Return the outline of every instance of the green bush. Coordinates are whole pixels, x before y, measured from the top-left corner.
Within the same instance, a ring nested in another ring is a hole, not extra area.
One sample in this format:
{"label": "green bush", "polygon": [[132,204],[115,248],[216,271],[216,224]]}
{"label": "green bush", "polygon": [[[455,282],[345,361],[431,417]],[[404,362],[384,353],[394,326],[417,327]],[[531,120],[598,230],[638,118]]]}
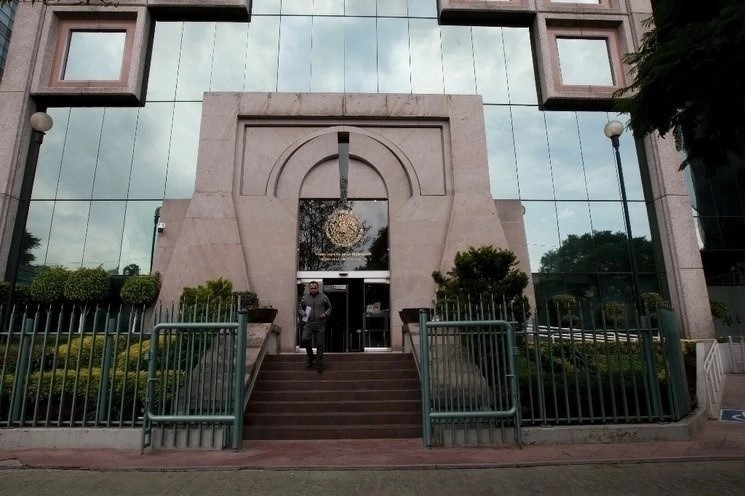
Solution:
{"label": "green bush", "polygon": [[44,266],[38,273],[31,282],[30,289],[30,293],[33,300],[40,303],[49,304],[58,303],[64,299],[65,284],[70,275],[70,271],[64,267],[56,266]]}
{"label": "green bush", "polygon": [[64,297],[71,301],[83,305],[99,302],[108,297],[109,287],[109,276],[102,267],[92,268],[81,267],[71,273],[65,282],[64,287]]}
{"label": "green bush", "polygon": [[728,327],[732,327],[734,324],[734,320],[732,315],[732,311],[730,306],[720,301],[710,300],[710,309],[712,316],[715,320],[720,320],[722,324]]}
{"label": "green bush", "polygon": [[160,287],[160,277],[158,273],[147,275],[135,275],[127,278],[120,292],[121,299],[124,303],[132,305],[151,305],[157,298]]}
{"label": "green bush", "polygon": [[228,317],[230,307],[233,300],[232,282],[221,277],[221,278],[206,281],[205,284],[193,288],[188,286],[184,288],[180,299],[186,320],[198,322],[204,322],[217,321],[224,317]]}
{"label": "green bush", "polygon": [[612,325],[615,328],[622,327],[626,321],[626,308],[623,303],[616,301],[608,301],[603,306],[604,315],[606,324]]}

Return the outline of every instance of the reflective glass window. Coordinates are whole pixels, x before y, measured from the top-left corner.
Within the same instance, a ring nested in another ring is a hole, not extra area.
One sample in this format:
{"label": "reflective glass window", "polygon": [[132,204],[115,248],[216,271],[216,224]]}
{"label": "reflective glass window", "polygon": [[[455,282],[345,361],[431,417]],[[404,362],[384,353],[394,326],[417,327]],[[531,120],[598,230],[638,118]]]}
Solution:
{"label": "reflective glass window", "polygon": [[345,11],[345,0],[313,0],[313,13],[316,15],[344,15]]}
{"label": "reflective glass window", "polygon": [[350,16],[376,16],[377,7],[376,2],[371,0],[345,0],[345,15]]}
{"label": "reflective glass window", "polygon": [[183,35],[179,57],[179,63],[176,96],[176,100],[201,100],[203,92],[209,89],[215,33],[215,23],[211,22],[198,23],[184,23]]}
{"label": "reflective glass window", "polygon": [[[598,112],[583,112],[577,114],[577,124],[587,184],[588,195],[591,200],[620,200],[620,193],[617,170],[610,140],[603,134],[603,128],[607,121],[605,114]],[[632,164],[625,164],[624,170],[628,169]]]}
{"label": "reflective glass window", "polygon": [[93,198],[104,199],[123,199],[127,197],[137,123],[138,108],[105,108],[103,118],[103,124],[93,187]]}
{"label": "reflective glass window", "polygon": [[312,31],[311,83],[311,91],[318,92],[344,92],[344,77],[345,57],[344,53],[345,39],[344,24],[340,19],[332,17],[314,17]]}
{"label": "reflective glass window", "polygon": [[272,92],[277,90],[277,80],[279,57],[279,35],[280,21],[279,17],[266,17],[256,16],[249,25],[248,32],[249,39],[247,53],[245,84],[246,91],[257,91]]}
{"label": "reflective glass window", "polygon": [[32,265],[45,265],[49,246],[49,239],[53,215],[56,202],[52,201],[30,201],[26,231],[39,240],[38,245],[30,251]]}
{"label": "reflective glass window", "polygon": [[146,199],[155,198],[162,198],[165,190],[165,179],[170,143],[170,138],[175,104],[166,102],[156,102],[139,109],[132,168],[128,198]]}
{"label": "reflective glass window", "polygon": [[119,271],[133,263],[141,268],[143,272],[149,272],[150,267],[153,244],[157,244],[157,234],[154,223],[154,214],[156,209],[163,204],[159,201],[131,201],[127,203],[119,262]]}
{"label": "reflective glass window", "polygon": [[388,246],[388,202],[384,200],[359,200],[347,202],[340,200],[301,200],[298,215],[299,244],[298,270],[389,270]]}
{"label": "reflective glass window", "polygon": [[252,7],[252,14],[279,14],[281,10],[281,6],[282,0],[252,0],[251,9]]}
{"label": "reflective glass window", "polygon": [[411,17],[426,17],[437,18],[437,4],[436,0],[408,0],[408,15]]}
{"label": "reflective glass window", "polygon": [[54,125],[45,135],[43,143],[40,149],[32,195],[33,199],[55,199],[59,176],[62,156],[66,143],[68,123],[71,109],[67,108],[51,108],[46,111],[52,117]]}
{"label": "reflective glass window", "polygon": [[580,272],[592,272],[596,270],[596,264],[594,248],[591,240],[592,236],[589,207],[587,202],[556,202],[556,215],[560,237],[561,255],[561,266],[563,271]]}
{"label": "reflective glass window", "polygon": [[313,14],[314,1],[304,0],[282,0],[282,15],[308,15]]}
{"label": "reflective glass window", "polygon": [[377,65],[376,18],[346,18],[345,23],[345,92],[368,92],[375,93],[378,89],[377,73],[375,69]]}
{"label": "reflective glass window", "polygon": [[280,29],[279,70],[277,90],[288,92],[305,92],[310,91],[311,64],[311,45],[312,17],[282,17]]}
{"label": "reflective glass window", "polygon": [[90,201],[57,201],[54,208],[49,236],[48,248],[44,264],[49,265],[60,265],[68,267],[79,267],[82,263],[89,216]]}
{"label": "reflective glass window", "polygon": [[554,179],[555,194],[557,199],[562,200],[587,198],[587,190],[580,138],[577,122],[577,116],[575,112],[545,112],[547,138],[549,146],[551,168]]}
{"label": "reflective glass window", "polygon": [[584,85],[613,86],[613,80],[610,57],[606,39],[562,38],[557,38],[557,43],[561,80],[563,85]]}
{"label": "reflective glass window", "polygon": [[520,197],[528,199],[554,199],[554,191],[551,170],[551,165],[546,138],[546,131],[543,113],[535,107],[527,107],[513,106],[512,111],[514,141],[520,191]]}
{"label": "reflective glass window", "polygon": [[[171,133],[171,141],[168,153],[165,194],[165,198],[190,198],[194,191],[196,175],[196,166],[199,140],[194,138],[199,135],[200,120],[202,107],[201,102],[178,102],[174,105],[173,118],[173,125]],[[150,197],[158,198],[158,195]]]}
{"label": "reflective glass window", "polygon": [[69,199],[90,198],[92,194],[93,183],[100,142],[104,108],[73,108],[70,113],[66,136],[66,142],[63,152],[59,178],[56,194],[57,199]]}
{"label": "reflective glass window", "polygon": [[557,250],[559,246],[559,238],[556,206],[554,202],[548,201],[522,201],[525,209],[524,220],[531,268],[531,272],[557,272],[562,270],[558,259],[549,258],[541,260],[546,253]]}
{"label": "reflective glass window", "polygon": [[183,29],[183,23],[160,22],[155,24],[153,47],[151,53],[151,58],[147,90],[147,101],[153,101],[174,100],[176,91],[176,86],[179,64],[179,57],[174,55],[180,52],[180,48]]}
{"label": "reflective glass window", "polygon": [[217,23],[215,32],[214,53],[211,65],[210,91],[242,91],[244,87],[244,81],[246,69],[246,60],[248,36],[248,23]]}
{"label": "reflective glass window", "polygon": [[377,16],[392,16],[403,17],[407,16],[407,0],[377,0]]}
{"label": "reflective glass window", "polygon": [[408,25],[407,19],[393,18],[379,18],[377,28],[379,93],[411,93],[410,60]]}
{"label": "reflective glass window", "polygon": [[522,28],[506,28],[501,28],[504,51],[507,84],[510,103],[517,104],[529,104],[536,105],[538,100],[536,78],[534,70],[532,49],[529,30]]}
{"label": "reflective glass window", "polygon": [[88,267],[95,267],[102,266],[105,270],[117,273],[119,272],[119,256],[124,220],[125,207],[126,203],[122,201],[113,202],[107,201],[92,201],[90,207],[85,242],[82,265]]}
{"label": "reflective glass window", "polygon": [[473,49],[471,41],[471,30],[458,26],[440,26],[444,86],[444,92],[448,94],[476,94],[476,84],[473,57]]}
{"label": "reflective glass window", "polygon": [[481,95],[485,103],[495,103],[504,104],[509,103],[507,78],[502,39],[502,28],[484,27],[472,27],[472,34],[477,91]]}
{"label": "reflective glass window", "polygon": [[489,105],[484,107],[486,134],[491,192],[494,198],[506,199],[519,197],[519,193],[515,152],[515,147],[512,124],[511,107]]}
{"label": "reflective glass window", "polygon": [[440,94],[444,93],[440,33],[439,27],[435,19],[410,19],[409,24],[411,63],[411,84],[413,93],[432,94]]}
{"label": "reflective glass window", "polygon": [[64,80],[95,80],[100,81],[113,80],[120,80],[126,39],[126,31],[71,31],[63,77]]}

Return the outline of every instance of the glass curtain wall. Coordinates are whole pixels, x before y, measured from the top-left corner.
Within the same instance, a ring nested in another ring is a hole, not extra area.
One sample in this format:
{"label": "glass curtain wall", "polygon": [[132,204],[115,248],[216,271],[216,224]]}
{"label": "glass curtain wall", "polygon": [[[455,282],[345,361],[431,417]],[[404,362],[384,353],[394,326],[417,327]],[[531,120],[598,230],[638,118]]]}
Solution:
{"label": "glass curtain wall", "polygon": [[[164,198],[189,198],[193,192],[202,94],[207,91],[435,93],[482,95],[484,103],[491,187],[494,198],[522,201],[530,260],[539,306],[554,294],[567,293],[596,303],[610,299],[631,302],[631,283],[619,185],[611,144],[602,132],[605,122],[618,116],[603,112],[543,111],[538,108],[529,28],[437,25],[435,0],[255,0],[251,23],[195,22],[158,22],[155,27],[146,105],[141,108],[49,108],[55,123],[42,147],[27,230],[35,239],[30,265],[102,266],[112,273],[146,271],[150,265],[155,211]],[[657,290],[651,235],[634,141],[628,132],[619,140],[643,290]]]}

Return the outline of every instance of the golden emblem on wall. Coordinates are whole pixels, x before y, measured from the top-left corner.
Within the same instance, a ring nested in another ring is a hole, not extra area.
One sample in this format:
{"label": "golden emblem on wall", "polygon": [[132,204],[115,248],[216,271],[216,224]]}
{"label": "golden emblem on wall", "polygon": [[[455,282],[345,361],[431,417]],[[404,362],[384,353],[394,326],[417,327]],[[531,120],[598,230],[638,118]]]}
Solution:
{"label": "golden emblem on wall", "polygon": [[365,232],[365,227],[354,214],[351,210],[345,209],[338,209],[329,215],[326,220],[324,226],[325,233],[327,237],[334,245],[349,248],[358,243],[362,238]]}

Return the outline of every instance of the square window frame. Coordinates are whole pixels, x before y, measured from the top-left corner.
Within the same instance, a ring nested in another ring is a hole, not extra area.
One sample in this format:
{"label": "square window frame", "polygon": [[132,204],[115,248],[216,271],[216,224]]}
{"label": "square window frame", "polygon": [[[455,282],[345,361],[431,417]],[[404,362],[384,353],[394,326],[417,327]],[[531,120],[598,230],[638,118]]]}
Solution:
{"label": "square window frame", "polygon": [[[630,41],[632,37],[627,16],[621,15],[607,15],[587,16],[583,19],[561,14],[540,14],[536,17],[533,33],[538,72],[539,92],[539,105],[546,109],[582,109],[613,110],[613,93],[629,84],[630,67],[623,62],[623,55],[634,50]],[[557,38],[592,39],[602,39],[607,41],[611,74],[613,78],[613,84],[608,86],[600,85],[566,85],[561,82]]]}
{"label": "square window frame", "polygon": [[[136,19],[127,20],[123,19],[119,20],[85,21],[66,19],[59,22],[57,26],[57,41],[50,73],[49,86],[54,87],[77,87],[81,86],[88,87],[92,86],[103,87],[126,87],[129,78],[130,66],[134,37],[135,23]],[[125,32],[125,40],[120,71],[120,76],[118,80],[68,80],[63,78],[68,59],[73,32]]]}
{"label": "square window frame", "polygon": [[[30,94],[38,102],[46,106],[107,105],[140,105],[144,100],[147,55],[150,47],[151,17],[146,7],[103,7],[93,10],[83,7],[49,6],[44,18],[38,58],[35,62],[35,70]],[[120,78],[116,80],[64,80],[63,73],[72,33],[76,31],[124,31],[126,35]]]}

